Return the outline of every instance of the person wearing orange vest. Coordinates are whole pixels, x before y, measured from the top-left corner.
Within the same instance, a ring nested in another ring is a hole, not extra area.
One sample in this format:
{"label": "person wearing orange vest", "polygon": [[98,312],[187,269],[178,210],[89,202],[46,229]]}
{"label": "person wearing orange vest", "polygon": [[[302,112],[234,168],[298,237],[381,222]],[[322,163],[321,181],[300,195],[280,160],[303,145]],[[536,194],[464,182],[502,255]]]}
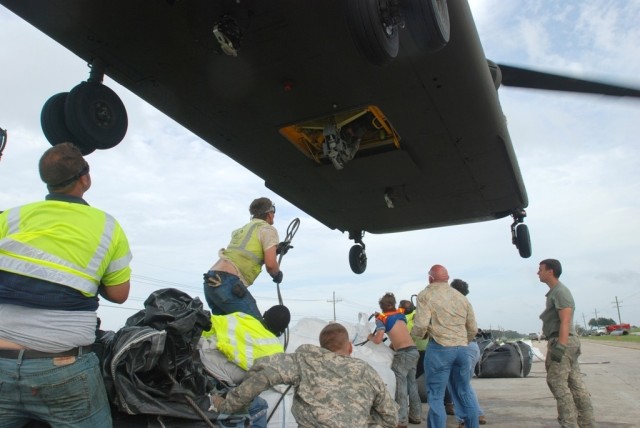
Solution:
{"label": "person wearing orange vest", "polygon": [[[416,378],[416,365],[419,358],[419,353],[407,327],[407,321],[403,308],[396,309],[396,300],[393,293],[387,293],[379,299],[379,305],[382,312],[376,315],[376,327],[374,333],[369,334],[368,339],[376,344],[381,344],[385,332],[391,341],[391,348],[395,351],[391,368],[396,378],[396,394],[395,399],[399,407],[398,412],[398,428],[406,428],[409,422],[409,400],[414,400],[411,407],[421,408],[420,398],[417,393]],[[415,394],[409,395],[408,391],[415,391]],[[411,419],[413,423],[420,423],[420,421]]]}
{"label": "person wearing orange vest", "polygon": [[91,186],[89,166],[76,146],[70,143],[62,143],[48,149],[39,160],[39,172],[49,191],[46,200],[10,209],[0,214],[0,386],[0,426],[23,426],[33,419],[41,420],[53,426],[80,427],[112,427],[111,413],[97,355],[91,350],[97,326],[98,295],[111,302],[124,303],[129,295],[131,254],[126,236],[119,224],[112,216],[88,205],[82,196]]}
{"label": "person wearing orange vest", "polygon": [[281,283],[283,276],[276,258],[280,247],[277,229],[273,226],[276,209],[274,204],[267,198],[263,197],[254,200],[248,208],[252,217],[250,222],[237,230],[233,231],[229,245],[219,251],[219,258],[204,276],[204,295],[213,315],[224,315],[236,312],[244,312],[262,321],[262,316],[253,297],[248,289],[260,273],[263,265],[276,283]]}

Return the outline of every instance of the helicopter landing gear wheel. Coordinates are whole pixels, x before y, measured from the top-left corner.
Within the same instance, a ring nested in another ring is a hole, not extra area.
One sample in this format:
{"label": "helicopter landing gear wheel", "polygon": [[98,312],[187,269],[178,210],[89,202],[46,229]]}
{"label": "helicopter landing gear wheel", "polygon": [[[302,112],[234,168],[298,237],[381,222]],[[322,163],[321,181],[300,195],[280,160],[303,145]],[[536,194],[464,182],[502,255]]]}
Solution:
{"label": "helicopter landing gear wheel", "polygon": [[511,215],[515,219],[511,226],[512,243],[516,246],[522,258],[528,258],[532,255],[532,250],[529,231],[527,225],[523,224],[524,218],[526,216],[526,212],[522,209],[518,209],[513,211]]}
{"label": "helicopter landing gear wheel", "polygon": [[357,244],[352,246],[349,252],[349,260],[350,266],[353,272],[357,274],[362,274],[366,270],[367,264],[367,258],[365,250],[361,245]]}
{"label": "helicopter landing gear wheel", "polygon": [[406,0],[406,5],[403,11],[410,34],[417,46],[424,51],[430,53],[436,52],[446,46],[450,38],[450,23],[447,0]]}
{"label": "helicopter landing gear wheel", "polygon": [[52,96],[45,103],[41,112],[41,127],[46,138],[52,146],[58,144],[65,142],[70,142],[76,145],[80,150],[82,155],[85,156],[96,150],[87,144],[81,144],[75,136],[68,129],[65,122],[65,103],[68,96],[68,92],[63,92]]}
{"label": "helicopter landing gear wheel", "polygon": [[351,268],[354,273],[358,274],[362,274],[366,270],[367,264],[367,258],[365,250],[365,245],[362,240],[364,233],[363,231],[357,231],[353,232],[349,232],[349,239],[353,239],[355,243],[351,248],[349,252],[349,263]]}
{"label": "helicopter landing gear wheel", "polygon": [[519,253],[522,258],[529,258],[532,253],[529,231],[527,225],[523,224],[519,224],[516,228],[516,246],[518,249]]}
{"label": "helicopter landing gear wheel", "polygon": [[350,31],[357,48],[364,57],[372,64],[382,66],[394,60],[398,54],[399,48],[399,27],[401,23],[400,16],[396,2],[392,0],[348,0],[347,5],[347,18]]}
{"label": "helicopter landing gear wheel", "polygon": [[127,132],[128,122],[126,110],[122,102],[115,92],[101,83],[88,81],[80,83],[70,91],[65,104],[65,115],[66,125],[73,135],[83,144],[89,144],[98,149],[108,149],[114,147],[121,142]]}

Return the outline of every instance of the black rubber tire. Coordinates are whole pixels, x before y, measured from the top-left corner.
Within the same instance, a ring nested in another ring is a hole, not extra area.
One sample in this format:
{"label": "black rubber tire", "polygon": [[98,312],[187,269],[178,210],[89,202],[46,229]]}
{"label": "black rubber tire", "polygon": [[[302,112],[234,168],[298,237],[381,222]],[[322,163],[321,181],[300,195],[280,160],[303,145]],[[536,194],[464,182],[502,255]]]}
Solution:
{"label": "black rubber tire", "polygon": [[349,252],[349,260],[350,266],[353,272],[357,274],[362,274],[366,270],[367,264],[367,259],[366,254],[364,248],[360,245],[357,244],[352,246]]}
{"label": "black rubber tire", "polygon": [[518,224],[516,227],[516,245],[518,249],[519,253],[522,258],[528,258],[532,255],[532,250],[529,231],[527,224]]}
{"label": "black rubber tire", "polygon": [[65,118],[68,129],[84,144],[89,144],[99,149],[108,149],[114,147],[121,142],[126,133],[128,125],[127,113],[123,103],[114,91],[98,82],[82,82],[70,91],[65,104]]}
{"label": "black rubber tire", "polygon": [[65,115],[65,105],[69,92],[63,92],[52,96],[45,103],[41,112],[41,127],[46,138],[52,146],[64,142],[70,142],[78,146],[83,156],[85,156],[95,151],[95,148],[88,145],[80,144],[78,140],[66,126]]}
{"label": "black rubber tire", "polygon": [[390,35],[382,22],[379,4],[380,0],[349,0],[345,2],[347,5],[347,17],[349,29],[356,46],[359,51],[368,61],[374,65],[382,66],[391,62],[397,57],[399,50],[399,28],[396,26],[392,26]]}
{"label": "black rubber tire", "polygon": [[406,0],[404,9],[403,9],[405,21],[412,38],[418,47],[425,52],[432,53],[436,52],[446,46],[450,38],[450,24],[447,0]]}

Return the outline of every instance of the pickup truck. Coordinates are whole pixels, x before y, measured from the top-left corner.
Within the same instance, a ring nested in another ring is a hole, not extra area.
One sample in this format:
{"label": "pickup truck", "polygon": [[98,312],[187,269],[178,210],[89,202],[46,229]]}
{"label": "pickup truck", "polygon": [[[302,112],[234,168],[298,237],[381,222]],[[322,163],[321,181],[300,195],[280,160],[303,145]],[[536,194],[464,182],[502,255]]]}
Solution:
{"label": "pickup truck", "polygon": [[623,335],[628,335],[630,331],[631,327],[630,324],[626,323],[621,323],[623,324],[617,324],[606,326],[606,330],[608,334],[612,334],[612,333],[617,331],[621,331],[623,333],[617,333]]}

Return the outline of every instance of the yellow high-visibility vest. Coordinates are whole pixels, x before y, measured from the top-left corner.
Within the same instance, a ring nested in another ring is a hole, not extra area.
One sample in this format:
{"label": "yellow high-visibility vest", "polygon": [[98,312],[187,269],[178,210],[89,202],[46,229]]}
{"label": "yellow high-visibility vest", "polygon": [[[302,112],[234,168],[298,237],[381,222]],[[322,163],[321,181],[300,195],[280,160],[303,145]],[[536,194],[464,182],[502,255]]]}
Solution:
{"label": "yellow high-visibility vest", "polygon": [[[419,351],[425,351],[428,344],[428,339],[418,338],[411,336],[414,341]],[[407,326],[410,333],[414,323],[414,321],[415,311],[410,314],[406,315],[407,321]]]}
{"label": "yellow high-visibility vest", "polygon": [[102,211],[87,205],[56,200],[46,200],[10,209],[0,214],[0,269],[28,277],[36,278],[70,287],[89,297],[95,296],[101,283],[107,286],[120,284],[129,280],[131,271],[129,265],[132,257],[126,236],[119,224],[113,217]]}
{"label": "yellow high-visibility vest", "polygon": [[209,331],[203,332],[202,336],[207,338],[215,334],[217,341],[217,349],[231,361],[243,369],[248,370],[256,359],[273,354],[284,352],[284,348],[276,336],[264,327],[260,321],[250,315],[240,312],[226,315],[211,315],[212,327]]}
{"label": "yellow high-visibility vest", "polygon": [[240,270],[248,285],[252,284],[260,273],[264,262],[264,251],[258,233],[261,228],[270,224],[261,219],[254,219],[246,225],[232,232],[232,238],[230,244],[221,252],[224,256],[229,258],[234,265]]}

